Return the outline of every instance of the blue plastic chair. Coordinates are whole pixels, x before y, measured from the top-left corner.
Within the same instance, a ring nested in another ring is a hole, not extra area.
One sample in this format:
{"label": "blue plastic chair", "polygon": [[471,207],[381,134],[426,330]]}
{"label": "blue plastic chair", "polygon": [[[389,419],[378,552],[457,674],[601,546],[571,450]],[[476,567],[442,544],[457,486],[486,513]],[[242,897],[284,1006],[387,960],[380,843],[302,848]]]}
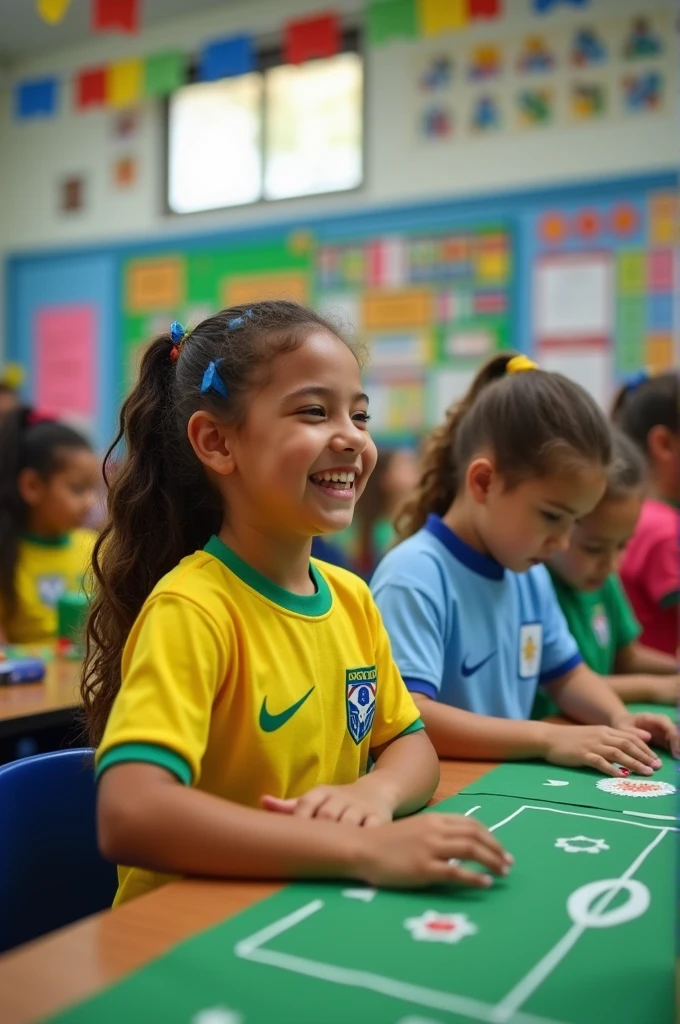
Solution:
{"label": "blue plastic chair", "polygon": [[110,906],[115,894],[117,882],[115,867],[101,858],[96,841],[96,798],[92,750],[75,749],[37,755],[0,766],[0,952]]}

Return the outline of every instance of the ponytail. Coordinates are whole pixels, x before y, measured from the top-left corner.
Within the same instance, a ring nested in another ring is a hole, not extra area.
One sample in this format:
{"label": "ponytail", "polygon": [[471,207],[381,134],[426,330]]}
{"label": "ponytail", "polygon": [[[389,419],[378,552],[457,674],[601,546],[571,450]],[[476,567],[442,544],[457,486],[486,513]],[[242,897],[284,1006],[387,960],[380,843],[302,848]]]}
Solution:
{"label": "ponytail", "polygon": [[[104,460],[104,477],[108,490],[108,514],[106,523],[93,549],[93,569],[98,588],[88,618],[85,661],[81,693],[92,743],[99,743],[112,705],[120,685],[120,655],[133,623],[154,585],[184,557],[202,547],[221,524],[221,510],[218,496],[208,487],[200,463],[188,454],[189,441],[177,431],[173,397],[175,365],[170,353],[176,345],[170,335],[163,335],[151,343],[142,359],[138,383],[121,408],[118,433]],[[124,439],[127,455],[120,467],[116,467],[116,451]]]}
{"label": "ponytail", "polygon": [[480,369],[466,395],[448,409],[444,423],[433,430],[425,446],[421,477],[413,497],[408,499],[394,523],[398,538],[405,539],[423,526],[429,514],[444,515],[462,488],[466,469],[475,454],[486,449],[493,454],[496,467],[509,488],[523,479],[561,471],[569,460],[595,461],[605,466],[610,462],[611,442],[607,422],[597,404],[581,387],[562,375],[543,371],[525,357],[509,351],[493,357]]}
{"label": "ponytail", "polygon": [[485,387],[494,380],[506,375],[507,365],[516,354],[511,351],[492,357],[478,372],[465,395],[449,407],[446,413],[444,423],[434,429],[427,439],[423,453],[421,477],[414,495],[406,500],[395,519],[395,530],[399,539],[404,539],[416,532],[423,526],[430,514],[443,515],[451,505],[459,487],[458,474],[454,455],[458,430],[463,419]]}

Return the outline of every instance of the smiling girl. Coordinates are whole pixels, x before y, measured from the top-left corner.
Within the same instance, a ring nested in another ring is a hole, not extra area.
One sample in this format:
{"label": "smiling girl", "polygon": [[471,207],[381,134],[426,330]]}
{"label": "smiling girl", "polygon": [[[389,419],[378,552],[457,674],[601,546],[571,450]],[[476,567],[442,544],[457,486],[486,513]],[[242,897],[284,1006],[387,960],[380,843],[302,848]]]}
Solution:
{"label": "smiling girl", "polygon": [[151,344],[142,361],[139,381],[122,408],[119,439],[125,438],[125,453],[109,490],[109,519],[94,555],[99,590],[91,613],[83,695],[97,752],[99,836],[102,852],[119,863],[119,902],[154,887],[176,873],[249,877],[334,876],[387,885],[422,885],[445,879],[484,887],[492,878],[449,861],[475,860],[494,873],[507,873],[509,859],[486,829],[468,818],[438,815],[392,823],[428,802],[438,782],[438,760],[391,656],[387,635],[366,585],[350,572],[310,560],[311,538],[346,528],[377,458],[367,427],[368,407],[356,355],[323,318],[291,302],[270,302],[222,311],[185,336],[179,324]]}

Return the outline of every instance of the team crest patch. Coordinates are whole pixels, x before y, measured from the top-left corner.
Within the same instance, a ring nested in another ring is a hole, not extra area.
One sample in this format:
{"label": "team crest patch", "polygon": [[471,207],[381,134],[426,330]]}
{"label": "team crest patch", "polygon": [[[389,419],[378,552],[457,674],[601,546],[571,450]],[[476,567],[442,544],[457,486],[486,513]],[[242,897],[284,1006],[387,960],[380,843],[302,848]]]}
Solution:
{"label": "team crest patch", "polygon": [[40,601],[45,607],[56,607],[58,600],[66,592],[66,582],[62,576],[56,575],[46,575],[38,577],[37,584]]}
{"label": "team crest patch", "polygon": [[541,623],[528,623],[521,626],[519,641],[519,676],[523,679],[531,678],[538,675],[541,663],[542,651],[542,638],[543,628]]}
{"label": "team crest patch", "polygon": [[598,642],[601,647],[608,647],[610,640],[610,636],[609,621],[603,604],[597,604],[594,609],[592,621],[592,628]]}
{"label": "team crest patch", "polygon": [[374,717],[377,686],[377,670],[375,665],[371,666],[346,669],[346,702],[348,730],[355,744],[359,744],[371,730]]}

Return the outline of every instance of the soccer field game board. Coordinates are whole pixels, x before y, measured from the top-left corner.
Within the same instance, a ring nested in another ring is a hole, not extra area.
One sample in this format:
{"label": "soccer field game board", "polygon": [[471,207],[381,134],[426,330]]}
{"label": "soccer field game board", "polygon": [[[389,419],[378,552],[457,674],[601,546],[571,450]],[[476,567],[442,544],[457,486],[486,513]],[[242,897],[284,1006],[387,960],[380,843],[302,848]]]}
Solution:
{"label": "soccer field game board", "polygon": [[[671,793],[674,764],[666,753],[662,794],[642,800],[631,793],[609,794],[597,785],[604,777],[590,771],[566,770],[543,764],[501,766],[464,792],[428,811],[472,815],[492,830],[517,860],[511,874],[488,890],[469,891],[449,888],[419,892],[388,892],[344,884],[297,884],[173,949],[170,953],[91,1000],[56,1018],[60,1024],[114,1024],[158,1020],[168,1024],[456,1024],[466,1021],[510,1024],[669,1024],[673,1019],[674,856],[678,829]],[[497,779],[503,793],[491,793]],[[614,801],[601,807],[601,795]],[[567,790],[576,800],[567,804]]]}

